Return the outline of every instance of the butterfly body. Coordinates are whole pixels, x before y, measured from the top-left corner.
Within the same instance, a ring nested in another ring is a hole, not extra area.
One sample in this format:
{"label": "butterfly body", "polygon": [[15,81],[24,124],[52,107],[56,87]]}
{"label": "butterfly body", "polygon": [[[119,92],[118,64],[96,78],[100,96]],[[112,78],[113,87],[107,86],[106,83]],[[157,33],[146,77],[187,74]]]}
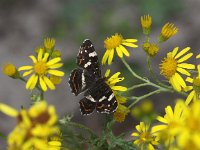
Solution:
{"label": "butterfly body", "polygon": [[106,79],[103,77],[101,77],[101,70],[97,54],[91,41],[87,39],[83,43],[80,48],[79,53],[78,53],[76,62],[78,66],[77,68],[73,70],[70,76],[69,83],[70,86],[72,91],[76,96],[82,92],[86,92],[84,94],[84,98],[80,100],[79,105],[80,103],[80,108],[81,112],[83,115],[87,115],[91,113],[96,109],[97,112],[106,113],[111,113],[115,111],[117,107],[117,102],[113,92],[112,92],[111,88],[107,85],[105,81]]}

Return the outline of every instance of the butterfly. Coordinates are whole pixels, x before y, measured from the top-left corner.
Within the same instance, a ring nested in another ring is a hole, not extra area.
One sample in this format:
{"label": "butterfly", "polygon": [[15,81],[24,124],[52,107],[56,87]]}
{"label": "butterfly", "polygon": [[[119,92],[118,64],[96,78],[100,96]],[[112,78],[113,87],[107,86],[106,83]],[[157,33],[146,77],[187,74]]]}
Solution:
{"label": "butterfly", "polygon": [[110,87],[106,83],[106,78],[101,76],[101,67],[98,58],[98,56],[92,43],[89,39],[86,39],[81,45],[76,59],[77,67],[71,72],[69,80],[69,84],[71,89],[71,92],[75,94],[76,96],[81,93],[84,92],[84,98],[79,101],[81,114],[84,115],[88,115],[90,114],[96,109],[97,112],[103,113],[107,113],[109,114],[116,111],[118,105],[114,94]]}

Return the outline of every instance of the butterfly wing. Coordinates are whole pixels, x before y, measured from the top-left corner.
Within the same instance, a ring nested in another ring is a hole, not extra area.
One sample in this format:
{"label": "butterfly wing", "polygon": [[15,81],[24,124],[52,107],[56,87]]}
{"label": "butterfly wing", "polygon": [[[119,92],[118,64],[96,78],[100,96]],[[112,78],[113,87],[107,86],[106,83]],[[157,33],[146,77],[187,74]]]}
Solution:
{"label": "butterfly wing", "polygon": [[84,40],[84,41],[80,47],[79,52],[77,56],[77,65],[82,68],[86,70],[90,73],[95,75],[95,76],[100,78],[101,76],[101,72],[100,65],[99,63],[97,54],[92,43],[89,39],[88,39]]}
{"label": "butterfly wing", "polygon": [[89,85],[91,85],[95,77],[92,73],[91,75],[87,70],[84,70],[80,68],[77,68],[73,70],[70,76],[69,80],[69,84],[71,88],[72,91],[70,91],[76,95],[76,96],[80,93],[87,89]]}
{"label": "butterfly wing", "polygon": [[89,101],[95,103],[95,107],[97,111],[97,112],[104,113],[110,113],[114,112],[117,108],[118,104],[113,92],[109,86],[105,83],[104,79],[98,79],[95,84],[90,88],[88,90],[85,94],[85,98]]}
{"label": "butterfly wing", "polygon": [[85,97],[79,101],[81,114],[84,115],[88,115],[92,113],[93,112],[95,108],[96,102],[92,100],[92,97]]}

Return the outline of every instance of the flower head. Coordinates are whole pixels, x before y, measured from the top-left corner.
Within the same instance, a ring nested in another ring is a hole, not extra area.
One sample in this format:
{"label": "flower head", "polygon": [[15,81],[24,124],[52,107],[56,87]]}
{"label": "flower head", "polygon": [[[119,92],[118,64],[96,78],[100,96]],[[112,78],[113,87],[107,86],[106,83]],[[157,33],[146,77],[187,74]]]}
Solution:
{"label": "flower head", "polygon": [[46,50],[47,48],[47,52],[49,50],[50,51],[54,48],[55,44],[55,39],[53,38],[48,38],[44,39],[44,46]]}
{"label": "flower head", "polygon": [[149,43],[148,45],[148,42],[146,42],[143,44],[143,48],[148,55],[152,57],[156,55],[157,54],[159,50],[159,46],[157,44],[153,44]]}
{"label": "flower head", "polygon": [[49,75],[53,75],[61,77],[64,76],[64,72],[58,70],[54,70],[61,67],[62,67],[63,63],[60,63],[61,59],[60,57],[54,58],[50,60],[49,59],[49,53],[44,53],[43,49],[40,49],[37,59],[36,58],[36,57],[32,55],[28,57],[33,60],[33,66],[23,66],[18,69],[20,71],[25,71],[23,70],[27,71],[23,73],[23,77],[30,75],[32,73],[31,77],[28,80],[26,84],[26,89],[34,90],[35,86],[39,84],[42,90],[45,91],[47,90],[47,86],[48,87],[52,90],[56,89],[55,88],[54,84],[52,82],[49,78]]}
{"label": "flower head", "polygon": [[150,127],[150,125],[143,123],[145,122],[140,122],[140,124],[136,126],[136,128],[137,132],[133,132],[132,135],[132,136],[136,137],[136,141],[135,139],[134,144],[138,145],[141,149],[153,150],[156,148],[153,148],[159,144],[158,142],[159,140],[158,136],[151,131],[149,127]]}
{"label": "flower head", "polygon": [[200,76],[199,78],[198,76],[193,78],[187,77],[186,80],[187,81],[192,84],[192,86],[188,86],[183,90],[187,91],[191,91],[190,92],[185,102],[187,106],[192,100],[197,101],[195,100],[200,100]]}
{"label": "flower head", "polygon": [[4,65],[3,66],[2,70],[4,74],[8,76],[13,78],[17,78],[18,77],[18,73],[16,68],[13,64],[9,63]]}
{"label": "flower head", "polygon": [[160,74],[167,78],[168,79],[170,84],[172,85],[175,90],[180,91],[187,86],[186,85],[186,84],[182,77],[181,78],[180,73],[186,75],[186,76],[190,76],[190,73],[186,70],[189,69],[195,69],[195,67],[193,64],[183,63],[184,62],[190,58],[193,54],[194,53],[190,53],[186,54],[190,49],[190,47],[187,47],[183,49],[183,50],[178,53],[178,47],[177,47],[171,52],[169,52],[160,65]]}
{"label": "flower head", "polygon": [[145,16],[141,16],[141,24],[143,29],[143,33],[147,35],[150,34],[151,30],[152,21],[152,17],[149,15],[143,15]]}
{"label": "flower head", "polygon": [[13,150],[19,150],[40,149],[49,149],[49,146],[46,140],[57,132],[58,128],[56,125],[57,119],[57,117],[54,106],[48,106],[46,102],[44,101],[41,102],[34,105],[28,110],[23,109],[19,111],[16,110],[4,104],[0,104],[0,111],[13,117],[16,117],[18,123],[17,124],[13,131],[9,134],[8,139],[8,149]]}
{"label": "flower head", "polygon": [[115,50],[117,51],[117,55],[121,58],[123,57],[123,54],[127,56],[130,56],[129,52],[127,50],[124,46],[132,47],[135,48],[139,46],[133,43],[138,41],[135,39],[123,39],[122,35],[118,34],[116,34],[108,38],[104,41],[104,45],[106,49],[106,51],[102,59],[102,63],[103,65],[108,61],[109,66],[112,62]]}
{"label": "flower head", "polygon": [[178,28],[173,25],[175,24],[171,23],[166,23],[162,28],[159,39],[160,42],[163,42],[167,40],[178,32]]}

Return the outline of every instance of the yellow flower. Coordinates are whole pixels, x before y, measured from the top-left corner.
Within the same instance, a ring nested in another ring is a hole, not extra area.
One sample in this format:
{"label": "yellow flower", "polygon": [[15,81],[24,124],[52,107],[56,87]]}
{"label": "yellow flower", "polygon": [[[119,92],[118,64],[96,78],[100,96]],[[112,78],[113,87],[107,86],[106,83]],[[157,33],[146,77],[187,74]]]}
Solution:
{"label": "yellow flower", "polygon": [[143,29],[143,33],[147,35],[150,34],[151,30],[152,21],[152,17],[148,14],[148,15],[141,16],[141,24]]}
{"label": "yellow flower", "polygon": [[132,135],[132,136],[136,137],[136,141],[135,139],[134,144],[138,145],[141,149],[154,150],[157,145],[158,147],[159,137],[155,134],[149,129],[150,125],[145,124],[144,122],[140,122],[140,124],[136,126],[136,128],[137,132],[133,132]]}
{"label": "yellow flower", "polygon": [[180,150],[181,149],[186,150],[190,150],[191,148],[195,150],[199,150],[200,148],[199,140],[200,140],[200,105],[200,101],[198,100],[196,101],[195,101],[186,109],[185,110],[185,125],[183,129],[182,129],[180,133],[177,137],[177,142],[176,142]]}
{"label": "yellow flower", "polygon": [[61,142],[61,133],[58,129],[58,132],[50,137],[48,141],[48,144],[50,148],[50,150],[61,150],[62,143]]}
{"label": "yellow flower", "polygon": [[194,77],[193,79],[189,77],[186,78],[186,82],[187,81],[193,85],[191,86],[187,86],[184,90],[186,91],[190,91],[191,89],[191,91],[187,98],[185,102],[187,106],[192,100],[197,101],[195,100],[200,100],[200,77],[196,76],[198,77]]}
{"label": "yellow flower", "polygon": [[8,64],[4,64],[2,70],[4,74],[8,76],[13,78],[17,78],[18,77],[18,73],[16,68],[13,64],[9,63]]}
{"label": "yellow flower", "polygon": [[123,56],[123,54],[127,56],[130,56],[129,52],[127,50],[124,46],[132,47],[134,48],[139,47],[133,42],[137,42],[137,39],[123,39],[122,35],[118,34],[116,34],[108,38],[104,41],[104,45],[106,49],[106,51],[102,59],[102,63],[103,65],[108,61],[109,66],[112,62],[115,50],[116,50],[119,57],[122,58]]}
{"label": "yellow flower", "polygon": [[54,106],[47,106],[47,102],[46,104],[45,100],[34,105],[28,110],[23,109],[18,112],[18,111],[4,104],[0,104],[0,111],[10,116],[15,117],[16,117],[17,121],[17,124],[13,131],[9,134],[8,139],[8,149],[11,150],[21,150],[42,149],[49,149],[49,146],[47,142],[47,139],[53,135],[58,131],[58,127],[56,126],[57,118],[57,117]]}
{"label": "yellow flower", "polygon": [[49,55],[49,53],[44,53],[42,48],[41,50],[40,48],[37,59],[36,58],[36,57],[32,55],[28,57],[33,60],[33,66],[23,66],[18,69],[20,71],[25,71],[23,70],[27,71],[23,73],[23,77],[24,77],[33,73],[28,80],[26,84],[26,89],[27,89],[33,90],[38,83],[43,91],[47,91],[47,87],[48,87],[52,90],[56,89],[55,88],[54,84],[52,82],[49,78],[49,75],[53,75],[61,77],[64,76],[64,72],[58,70],[54,70],[61,67],[62,67],[63,63],[59,63],[61,60],[61,58],[59,57],[49,60],[48,61]]}
{"label": "yellow flower", "polygon": [[160,42],[166,41],[167,40],[178,32],[178,28],[173,25],[175,24],[171,23],[166,23],[162,28],[159,39]]}
{"label": "yellow flower", "polygon": [[167,106],[165,109],[165,113],[164,117],[158,116],[157,119],[159,121],[163,124],[159,125],[157,125],[153,127],[152,126],[152,131],[156,133],[159,133],[162,140],[164,140],[166,146],[169,146],[173,141],[175,136],[181,132],[182,127],[184,123],[185,118],[184,109],[185,111],[185,106],[184,102],[179,100],[176,104],[174,108],[174,112],[171,106]]}
{"label": "yellow flower", "polygon": [[49,78],[54,85],[57,85],[61,83],[62,79],[61,77],[53,75],[51,75],[50,78]]}
{"label": "yellow flower", "polygon": [[122,104],[126,103],[127,99],[124,97],[120,96],[116,94],[115,93],[116,100],[117,98],[118,106],[116,112],[114,112],[114,120],[121,123],[122,121],[123,123],[125,119],[127,114],[130,112],[129,108]]}
{"label": "yellow flower", "polygon": [[156,44],[150,44],[147,50],[146,49],[147,54],[151,56],[151,57],[155,56],[158,52],[159,50],[159,46]]}
{"label": "yellow flower", "polygon": [[[123,86],[116,86],[115,84],[124,80],[124,77],[120,77],[118,76],[122,73],[118,72],[116,73],[110,77],[106,80],[106,85],[107,83],[114,92],[121,91],[127,91],[127,88]],[[105,77],[108,77],[110,73],[110,70],[107,70],[105,74]]]}
{"label": "yellow flower", "polygon": [[53,38],[47,38],[45,39],[44,40],[44,47],[48,50],[52,50],[54,48],[55,44],[55,39]]}
{"label": "yellow flower", "polygon": [[180,73],[186,75],[186,76],[190,76],[191,74],[186,70],[189,69],[195,69],[195,67],[193,64],[183,63],[187,60],[194,54],[192,53],[185,54],[190,50],[190,47],[187,47],[182,50],[178,53],[178,47],[175,47],[172,52],[169,52],[160,65],[160,74],[167,78],[168,79],[170,84],[172,85],[174,89],[180,92],[182,89],[186,87],[186,84],[182,77],[181,78]]}

